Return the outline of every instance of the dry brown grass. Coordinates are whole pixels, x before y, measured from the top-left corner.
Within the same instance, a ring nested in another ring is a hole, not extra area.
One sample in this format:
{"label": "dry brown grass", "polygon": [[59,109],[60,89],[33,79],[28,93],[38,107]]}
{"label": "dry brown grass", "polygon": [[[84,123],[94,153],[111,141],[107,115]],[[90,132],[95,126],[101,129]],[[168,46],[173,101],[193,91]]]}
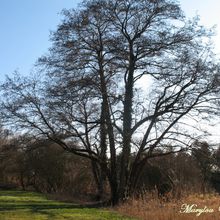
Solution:
{"label": "dry brown grass", "polygon": [[[131,216],[136,217],[142,220],[192,220],[196,219],[203,220],[220,220],[220,196],[215,194],[196,194],[186,195],[177,200],[172,198],[169,202],[162,201],[158,199],[155,194],[151,194],[138,199],[134,198],[128,200],[126,203],[122,204],[116,208],[118,212]],[[194,208],[199,209],[213,209],[213,213],[201,213],[199,216],[198,212],[194,213],[189,210],[188,213],[181,213],[180,211],[186,210],[182,208],[183,204],[190,205],[188,206],[194,205]]]}

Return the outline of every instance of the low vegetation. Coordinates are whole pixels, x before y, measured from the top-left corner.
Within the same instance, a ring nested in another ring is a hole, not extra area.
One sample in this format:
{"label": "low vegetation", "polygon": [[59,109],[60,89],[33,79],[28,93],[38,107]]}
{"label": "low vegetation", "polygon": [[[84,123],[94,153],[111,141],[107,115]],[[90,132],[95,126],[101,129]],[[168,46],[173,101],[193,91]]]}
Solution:
{"label": "low vegetation", "polygon": [[72,220],[118,220],[131,220],[131,218],[120,215],[115,212],[112,212],[104,209],[86,208],[81,208],[78,206],[70,203],[66,203],[49,200],[41,194],[37,193],[20,191],[0,191],[0,220],[28,220],[32,219],[37,220]]}
{"label": "low vegetation", "polygon": [[136,217],[142,220],[192,220],[196,219],[203,220],[215,220],[219,219],[220,213],[220,199],[219,195],[213,194],[198,194],[184,195],[181,199],[177,200],[170,200],[169,202],[165,202],[155,198],[155,197],[150,198],[149,195],[138,199],[130,199],[125,203],[117,207],[117,211],[121,213],[126,213],[127,215]]}

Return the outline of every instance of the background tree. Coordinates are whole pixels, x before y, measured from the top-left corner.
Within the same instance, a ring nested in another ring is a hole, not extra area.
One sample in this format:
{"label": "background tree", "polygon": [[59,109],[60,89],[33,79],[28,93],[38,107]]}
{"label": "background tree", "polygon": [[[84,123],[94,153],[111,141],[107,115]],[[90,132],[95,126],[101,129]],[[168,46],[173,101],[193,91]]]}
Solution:
{"label": "background tree", "polygon": [[210,177],[210,183],[215,190],[219,193],[220,193],[220,147],[218,147],[214,152],[212,156],[213,158],[213,162],[212,171]]}
{"label": "background tree", "polygon": [[202,191],[205,193],[208,183],[209,184],[211,176],[212,170],[212,168],[214,164],[213,156],[209,145],[205,142],[200,142],[196,141],[193,145],[192,155],[195,157],[195,161],[196,160],[201,173],[200,174],[202,177]]}
{"label": "background tree", "polygon": [[[70,10],[64,11],[64,19],[53,34],[51,38],[53,45],[48,54],[39,60],[39,64],[46,73],[45,81],[41,82],[37,78],[23,79],[18,76],[13,79],[8,79],[2,86],[3,98],[2,107],[2,116],[7,123],[38,136],[45,136],[58,144],[68,151],[91,160],[97,180],[101,183],[103,178],[107,176],[111,190],[111,201],[113,205],[134,192],[143,167],[150,158],[171,154],[185,149],[190,142],[194,132],[186,126],[191,119],[209,111],[211,103],[216,100],[215,92],[219,90],[215,81],[219,66],[214,60],[208,41],[212,33],[199,25],[197,17],[190,21],[186,20],[177,2],[166,0],[128,0],[94,0],[84,2],[79,10]],[[131,157],[134,150],[135,158]]]}
{"label": "background tree", "polygon": [[214,163],[216,167],[215,168],[216,170],[220,170],[220,146],[218,146],[218,148],[214,151],[214,155],[213,155],[215,163],[214,161]]}
{"label": "background tree", "polygon": [[34,139],[34,137],[21,135],[21,136],[9,136],[0,147],[0,153],[1,157],[0,166],[0,188],[5,189],[14,189],[33,190],[45,193],[52,193],[58,195],[62,192],[62,198],[66,196],[68,197],[73,196],[77,199],[81,198],[93,201],[97,199],[95,193],[96,192],[95,181],[91,171],[91,167],[89,162],[87,159],[76,156],[69,152],[65,151],[52,141],[43,139],[39,140]]}

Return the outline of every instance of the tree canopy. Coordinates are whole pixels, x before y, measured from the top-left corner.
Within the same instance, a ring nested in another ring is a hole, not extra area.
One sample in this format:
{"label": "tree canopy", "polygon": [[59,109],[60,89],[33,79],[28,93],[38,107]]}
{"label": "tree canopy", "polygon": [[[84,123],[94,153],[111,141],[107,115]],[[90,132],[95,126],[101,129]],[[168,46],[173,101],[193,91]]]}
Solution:
{"label": "tree canopy", "polygon": [[51,36],[52,45],[47,55],[41,57],[38,62],[37,75],[24,78],[16,74],[14,78],[8,78],[1,86],[3,96],[1,106],[1,116],[7,125],[35,135],[52,140],[67,150],[77,155],[88,158],[92,161],[97,180],[101,184],[103,176],[107,176],[111,189],[113,205],[134,191],[142,169],[148,160],[153,157],[161,156],[181,151],[190,145],[193,131],[186,126],[191,118],[210,112],[210,107],[215,104],[218,85],[219,64],[215,61],[210,42],[213,31],[200,26],[198,17],[187,21],[177,1],[167,0],[85,0],[77,10],[63,10],[64,17],[57,29]]}

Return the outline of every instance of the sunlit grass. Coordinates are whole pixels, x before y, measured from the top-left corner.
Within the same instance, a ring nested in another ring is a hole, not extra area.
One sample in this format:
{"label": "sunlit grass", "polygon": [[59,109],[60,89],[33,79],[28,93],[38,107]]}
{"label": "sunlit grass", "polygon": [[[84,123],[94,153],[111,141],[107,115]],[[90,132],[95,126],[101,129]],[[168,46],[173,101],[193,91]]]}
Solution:
{"label": "sunlit grass", "polygon": [[111,212],[107,210],[103,209],[87,208],[80,208],[76,205],[71,203],[66,203],[49,200],[43,195],[38,193],[18,191],[0,191],[0,220],[65,220],[124,220],[128,220],[132,218],[124,217],[115,212]]}

